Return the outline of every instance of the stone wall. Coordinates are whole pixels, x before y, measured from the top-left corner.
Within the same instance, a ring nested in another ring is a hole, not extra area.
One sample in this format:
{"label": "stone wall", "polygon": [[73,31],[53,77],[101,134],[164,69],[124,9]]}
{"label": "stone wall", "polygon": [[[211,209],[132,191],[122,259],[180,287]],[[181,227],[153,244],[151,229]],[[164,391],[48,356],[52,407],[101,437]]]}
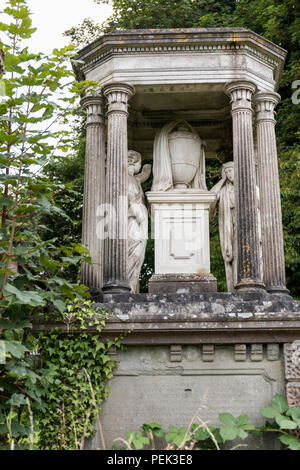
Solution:
{"label": "stone wall", "polygon": [[[118,354],[118,368],[109,384],[111,389],[108,400],[102,406],[101,419],[107,448],[119,443],[113,441],[119,437],[125,438],[126,431],[135,432],[145,423],[157,422],[167,431],[170,424],[178,427],[186,425],[197,415],[209,425],[220,425],[218,414],[222,412],[229,412],[237,416],[244,413],[248,414],[250,422],[256,426],[262,426],[265,420],[260,412],[261,408],[268,405],[275,393],[284,393],[284,370],[282,356],[282,349],[279,344],[253,344],[249,345],[215,345],[203,346],[199,345],[155,346],[130,346]],[[246,449],[255,449],[259,448],[270,449],[278,448],[278,441],[271,438],[250,436],[245,442],[240,440],[227,446],[243,443],[247,445]],[[88,444],[88,448],[95,449],[101,446],[98,435]],[[121,448],[123,443],[119,442]]]}

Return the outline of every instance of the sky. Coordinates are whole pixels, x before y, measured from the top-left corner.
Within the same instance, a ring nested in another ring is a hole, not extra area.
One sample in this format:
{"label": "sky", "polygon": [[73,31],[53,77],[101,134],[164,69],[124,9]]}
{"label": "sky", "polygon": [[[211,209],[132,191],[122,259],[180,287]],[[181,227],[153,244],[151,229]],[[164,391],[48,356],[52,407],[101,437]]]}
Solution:
{"label": "sky", "polygon": [[93,0],[26,0],[29,8],[33,14],[32,17],[33,25],[37,30],[26,44],[31,51],[49,53],[55,48],[61,48],[69,42],[69,38],[65,38],[62,34],[68,29],[81,23],[86,18],[91,18],[98,23],[104,21],[111,14],[112,10],[111,6],[107,4],[95,4]]}

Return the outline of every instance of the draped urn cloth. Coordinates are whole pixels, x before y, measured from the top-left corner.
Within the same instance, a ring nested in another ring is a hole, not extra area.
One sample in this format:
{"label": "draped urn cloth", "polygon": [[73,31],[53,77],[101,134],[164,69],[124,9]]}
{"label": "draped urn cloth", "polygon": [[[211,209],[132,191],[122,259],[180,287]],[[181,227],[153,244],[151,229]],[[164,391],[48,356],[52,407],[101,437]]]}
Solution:
{"label": "draped urn cloth", "polygon": [[[194,157],[199,160],[198,168],[195,175],[188,185],[190,188],[195,189],[207,190],[205,179],[205,161],[204,146],[199,136],[189,123],[183,120],[177,120],[167,124],[156,134],[154,143],[153,164],[153,178],[152,191],[167,191],[174,188],[174,181],[175,173],[173,168],[172,170],[172,160],[170,146],[170,138],[171,132],[180,126],[190,131],[190,133],[198,143],[198,149],[195,151],[199,153],[192,156],[192,161],[196,161]],[[185,156],[182,154],[182,162],[180,162],[183,168],[185,161]]]}

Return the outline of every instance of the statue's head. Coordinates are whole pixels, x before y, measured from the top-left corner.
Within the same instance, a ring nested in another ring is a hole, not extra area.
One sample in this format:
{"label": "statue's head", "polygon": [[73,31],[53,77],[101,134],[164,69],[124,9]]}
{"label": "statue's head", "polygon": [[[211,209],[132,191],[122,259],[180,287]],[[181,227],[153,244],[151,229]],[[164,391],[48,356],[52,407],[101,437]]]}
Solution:
{"label": "statue's head", "polygon": [[141,155],[140,153],[133,150],[129,150],[128,153],[128,174],[132,176],[140,171],[141,167]]}
{"label": "statue's head", "polygon": [[223,163],[222,170],[222,178],[225,179],[229,180],[232,184],[234,181],[234,162],[231,161],[224,164]]}

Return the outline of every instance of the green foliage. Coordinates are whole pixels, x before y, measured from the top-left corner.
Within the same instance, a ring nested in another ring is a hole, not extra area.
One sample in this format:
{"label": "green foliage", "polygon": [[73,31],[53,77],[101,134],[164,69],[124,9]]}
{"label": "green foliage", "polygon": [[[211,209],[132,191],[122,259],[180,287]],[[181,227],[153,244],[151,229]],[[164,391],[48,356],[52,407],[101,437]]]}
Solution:
{"label": "green foliage", "polygon": [[[55,202],[58,195],[65,190],[65,186],[40,173],[40,169],[52,160],[53,155],[61,156],[71,147],[72,139],[63,125],[73,113],[77,97],[74,92],[82,89],[83,83],[76,84],[69,62],[74,53],[74,46],[67,46],[60,50],[56,49],[48,56],[41,53],[31,54],[24,45],[23,40],[29,38],[35,30],[32,24],[26,0],[7,0],[5,11],[8,21],[0,23],[1,40],[0,47],[4,53],[4,74],[1,82],[0,121],[0,190],[1,216],[0,241],[0,321],[1,335],[0,346],[2,352],[0,382],[0,448],[31,448],[36,428],[35,413],[43,408],[43,402],[52,373],[51,369],[39,368],[37,350],[38,344],[30,331],[34,318],[44,316],[45,312],[63,313],[68,303],[76,299],[84,300],[88,295],[87,289],[78,283],[78,272],[81,261],[88,260],[86,250],[73,240],[67,245],[57,243],[53,232],[51,238],[42,236],[50,230],[45,222],[48,218],[59,217],[70,223],[71,219]],[[70,265],[75,267],[76,274],[72,282],[66,277]]]}
{"label": "green foliage", "polygon": [[[257,428],[248,422],[248,415],[243,414],[235,418],[232,414],[227,412],[219,414],[219,419],[223,426],[219,427],[211,427],[201,420],[201,416],[197,416],[197,421],[201,424],[191,423],[188,427],[184,426],[177,428],[171,425],[166,433],[159,424],[155,423],[145,424],[141,427],[142,431],[135,434],[131,433],[126,433],[126,440],[119,439],[125,443],[127,449],[132,450],[132,445],[136,438],[137,447],[134,443],[134,448],[139,450],[151,444],[152,449],[155,449],[155,442],[154,437],[162,439],[169,444],[164,449],[181,450],[185,449],[192,450],[218,450],[227,443],[234,441],[232,449],[237,449],[240,447],[239,440],[244,440],[248,437],[249,433],[257,434],[268,433],[279,434],[279,438],[282,443],[291,450],[300,450],[300,408],[296,407],[289,408],[286,398],[282,395],[276,394],[273,398],[270,406],[261,409],[262,415],[268,418],[275,418],[275,424],[266,423],[265,427]],[[296,435],[290,434],[291,429]]]}
{"label": "green foliage", "polygon": [[[106,385],[107,380],[112,377],[112,372],[116,364],[109,356],[109,349],[113,346],[121,348],[119,340],[103,342],[101,333],[110,314],[99,306],[96,310],[92,308],[91,301],[68,304],[67,311],[57,317],[57,321],[64,323],[69,334],[63,335],[60,327],[39,335],[41,369],[51,370],[52,374],[51,382],[44,400],[45,408],[39,412],[38,420],[39,424],[38,449],[61,450],[82,449],[85,439],[94,435],[94,425],[99,412],[98,407],[107,396],[109,389]],[[138,437],[133,437],[132,442],[138,450]],[[94,327],[97,332],[92,334],[87,331],[87,327]]]}

